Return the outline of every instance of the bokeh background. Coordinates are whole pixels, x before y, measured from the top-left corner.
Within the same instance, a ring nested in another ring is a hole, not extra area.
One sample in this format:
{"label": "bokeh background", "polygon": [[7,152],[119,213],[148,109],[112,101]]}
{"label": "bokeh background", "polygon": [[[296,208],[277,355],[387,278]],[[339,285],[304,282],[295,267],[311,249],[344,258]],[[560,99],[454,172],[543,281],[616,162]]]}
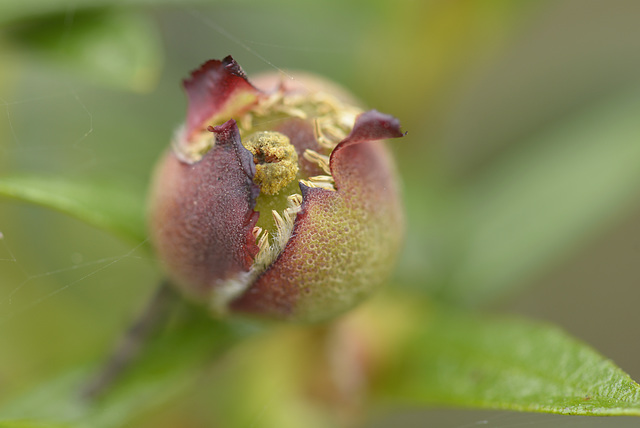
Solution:
{"label": "bokeh background", "polygon": [[[205,60],[232,54],[248,74],[277,70],[310,70],[343,84],[370,106],[399,117],[408,136],[392,143],[404,184],[408,224],[405,248],[390,286],[427,293],[435,299],[489,311],[515,314],[555,323],[612,359],[635,379],[640,379],[639,302],[640,210],[640,3],[633,0],[487,1],[239,1],[235,2],[59,1],[24,0],[0,5],[0,174],[47,174],[69,178],[115,177],[144,190],[154,164],[184,116],[186,101],[178,82]],[[138,249],[138,243],[124,241],[58,213],[0,198],[0,400],[59,371],[103,355],[160,279],[154,260]],[[603,420],[531,416],[442,411],[404,411],[376,416],[370,426],[462,426],[486,419],[497,426],[525,423],[546,426],[605,426]],[[199,408],[186,398],[137,426],[170,426],[190,415],[192,426],[208,426],[192,414]],[[635,419],[607,420],[607,426],[633,426]]]}

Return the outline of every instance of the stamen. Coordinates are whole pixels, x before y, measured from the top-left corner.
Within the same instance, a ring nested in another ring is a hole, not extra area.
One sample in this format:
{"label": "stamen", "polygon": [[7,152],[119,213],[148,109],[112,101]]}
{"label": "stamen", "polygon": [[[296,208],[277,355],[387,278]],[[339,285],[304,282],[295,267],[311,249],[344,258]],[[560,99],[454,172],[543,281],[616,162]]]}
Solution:
{"label": "stamen", "polygon": [[302,119],[307,119],[307,115],[303,110],[296,108],[289,108],[285,110],[282,111],[285,113],[293,117],[296,117]]}
{"label": "stamen", "polygon": [[322,188],[328,190],[334,191],[336,190],[334,184],[332,183],[316,181],[306,180],[300,180],[301,183],[308,187],[315,188]]}
{"label": "stamen", "polygon": [[264,111],[269,111],[277,104],[278,104],[282,103],[284,99],[283,96],[283,92],[281,91],[276,91],[267,98],[261,105],[264,109]]}
{"label": "stamen", "polygon": [[325,132],[330,135],[330,139],[334,141],[334,147],[341,141],[346,138],[347,134],[344,130],[338,127],[331,124],[327,124],[324,128]]}
{"label": "stamen", "polygon": [[336,144],[324,135],[321,128],[319,119],[314,119],[314,132],[316,140],[320,146],[328,150],[332,150],[335,148]]}
{"label": "stamen", "polygon": [[293,219],[290,213],[285,209],[282,216],[274,210],[272,212],[277,228],[277,232],[274,237],[274,248],[276,256],[284,249],[291,235],[293,228]]}
{"label": "stamen", "polygon": [[278,232],[280,232],[285,226],[285,221],[282,217],[276,210],[272,210],[272,215],[275,221]]}
{"label": "stamen", "polygon": [[332,176],[328,175],[321,175],[317,176],[309,177],[309,179],[308,180],[313,182],[330,183],[334,183],[334,180]]}
{"label": "stamen", "polygon": [[300,207],[303,201],[302,195],[300,194],[293,194],[287,197],[289,205],[290,208],[296,207]]}
{"label": "stamen", "polygon": [[310,149],[306,149],[303,154],[304,158],[311,162],[315,162],[325,173],[330,175],[331,173],[329,164],[330,160],[329,156],[322,155]]}
{"label": "stamen", "polygon": [[344,109],[336,121],[336,124],[346,130],[349,130],[353,128],[356,118],[361,112],[355,109],[348,110]]}
{"label": "stamen", "polygon": [[253,124],[253,116],[250,114],[246,114],[241,117],[239,121],[240,129],[247,130],[252,128]]}
{"label": "stamen", "polygon": [[264,250],[268,249],[269,244],[268,243],[268,233],[266,232],[264,233],[263,233],[259,240],[257,244],[261,252]]}

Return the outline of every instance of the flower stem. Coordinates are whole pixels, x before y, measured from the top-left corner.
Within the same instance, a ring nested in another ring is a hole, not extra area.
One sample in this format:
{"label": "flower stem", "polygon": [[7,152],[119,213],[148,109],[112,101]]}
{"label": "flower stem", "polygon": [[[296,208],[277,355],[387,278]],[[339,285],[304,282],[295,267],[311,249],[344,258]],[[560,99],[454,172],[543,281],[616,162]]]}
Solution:
{"label": "flower stem", "polygon": [[104,393],[130,365],[136,358],[151,336],[162,327],[168,318],[168,313],[175,303],[179,300],[170,283],[167,279],[163,279],[143,310],[124,334],[106,362],[81,390],[81,397],[85,400],[94,400]]}

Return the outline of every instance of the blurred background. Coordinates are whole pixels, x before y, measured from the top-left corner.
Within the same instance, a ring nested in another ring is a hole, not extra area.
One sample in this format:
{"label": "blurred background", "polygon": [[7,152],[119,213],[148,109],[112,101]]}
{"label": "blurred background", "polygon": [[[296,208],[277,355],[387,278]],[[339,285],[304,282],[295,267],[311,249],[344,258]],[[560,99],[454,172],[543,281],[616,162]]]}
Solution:
{"label": "blurred background", "polygon": [[[407,241],[391,286],[424,293],[450,303],[547,321],[558,325],[613,360],[636,380],[640,379],[639,302],[640,210],[640,3],[633,0],[487,1],[428,0],[295,2],[291,1],[62,1],[24,0],[0,4],[0,174],[43,174],[68,178],[115,177],[144,192],[154,164],[185,115],[186,100],[178,82],[203,61],[232,54],[249,75],[264,71],[305,69],[329,77],[353,91],[367,105],[400,118],[408,137],[390,143],[398,161],[407,207]],[[59,213],[0,198],[0,400],[55,373],[104,354],[160,279],[154,260],[139,250],[139,242],[126,242]],[[528,422],[545,426],[605,426],[601,419],[524,416],[429,410],[395,413],[374,419],[370,426],[465,426],[485,419],[499,427]],[[166,426],[194,413],[194,404],[177,403],[161,415]],[[607,426],[632,426],[629,419],[607,420]],[[160,416],[135,426],[158,426]]]}

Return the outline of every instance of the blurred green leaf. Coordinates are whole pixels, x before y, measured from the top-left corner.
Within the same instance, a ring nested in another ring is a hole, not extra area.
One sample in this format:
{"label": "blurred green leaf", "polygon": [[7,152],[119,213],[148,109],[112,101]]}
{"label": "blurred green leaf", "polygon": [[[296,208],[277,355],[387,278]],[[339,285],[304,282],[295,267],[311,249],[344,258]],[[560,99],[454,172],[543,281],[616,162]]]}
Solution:
{"label": "blurred green leaf", "polygon": [[451,268],[452,280],[440,291],[444,297],[452,301],[474,304],[496,296],[523,282],[611,224],[616,217],[636,204],[640,193],[640,123],[636,115],[640,109],[640,88],[635,87],[615,98],[586,111],[556,128],[540,135],[490,168],[465,189],[455,208],[461,216],[457,232],[465,237],[461,240],[463,250]]}
{"label": "blurred green leaf", "polygon": [[37,422],[25,420],[17,420],[15,421],[0,421],[0,428],[68,428],[69,426],[65,424],[65,425],[58,424],[44,423]]}
{"label": "blurred green leaf", "polygon": [[[115,6],[122,6],[127,7],[140,5],[147,6],[151,3],[147,0],[75,0],[71,3],[67,1],[55,0],[22,0],[20,1],[6,1],[0,2],[0,23],[29,18],[38,17],[46,14],[57,13],[63,13],[66,15],[71,16],[75,13],[84,9],[100,7]],[[184,0],[156,0],[152,3],[157,6],[175,4],[184,6],[186,4]],[[190,0],[189,4],[211,4],[211,0]]]}
{"label": "blurred green leaf", "polygon": [[5,196],[51,208],[73,216],[94,226],[117,234],[127,239],[140,243],[146,241],[146,236],[144,216],[145,198],[144,191],[131,184],[114,180],[82,178],[71,179],[58,176],[19,176],[0,176],[0,197]]}
{"label": "blurred green leaf", "polygon": [[421,326],[409,340],[410,344],[389,372],[382,394],[405,403],[448,405],[469,407],[557,413],[575,415],[640,415],[640,386],[611,362],[555,327],[521,320],[473,317],[456,312],[440,310],[422,312],[421,319],[413,321]]}
{"label": "blurred green leaf", "polygon": [[187,390],[193,384],[210,360],[228,349],[239,339],[257,331],[254,325],[226,323],[215,321],[204,311],[185,305],[179,319],[149,344],[142,355],[105,395],[93,402],[82,399],[80,392],[99,366],[72,369],[48,381],[34,387],[23,394],[0,406],[0,425],[28,417],[32,426],[45,428],[59,423],[71,427],[114,428],[123,426],[148,413],[158,409]]}
{"label": "blurred green leaf", "polygon": [[8,38],[24,52],[31,53],[50,60],[80,73],[97,82],[136,91],[147,91],[154,87],[158,79],[162,62],[162,47],[159,33],[154,22],[146,15],[130,11],[103,9],[88,9],[41,16],[11,27]]}

